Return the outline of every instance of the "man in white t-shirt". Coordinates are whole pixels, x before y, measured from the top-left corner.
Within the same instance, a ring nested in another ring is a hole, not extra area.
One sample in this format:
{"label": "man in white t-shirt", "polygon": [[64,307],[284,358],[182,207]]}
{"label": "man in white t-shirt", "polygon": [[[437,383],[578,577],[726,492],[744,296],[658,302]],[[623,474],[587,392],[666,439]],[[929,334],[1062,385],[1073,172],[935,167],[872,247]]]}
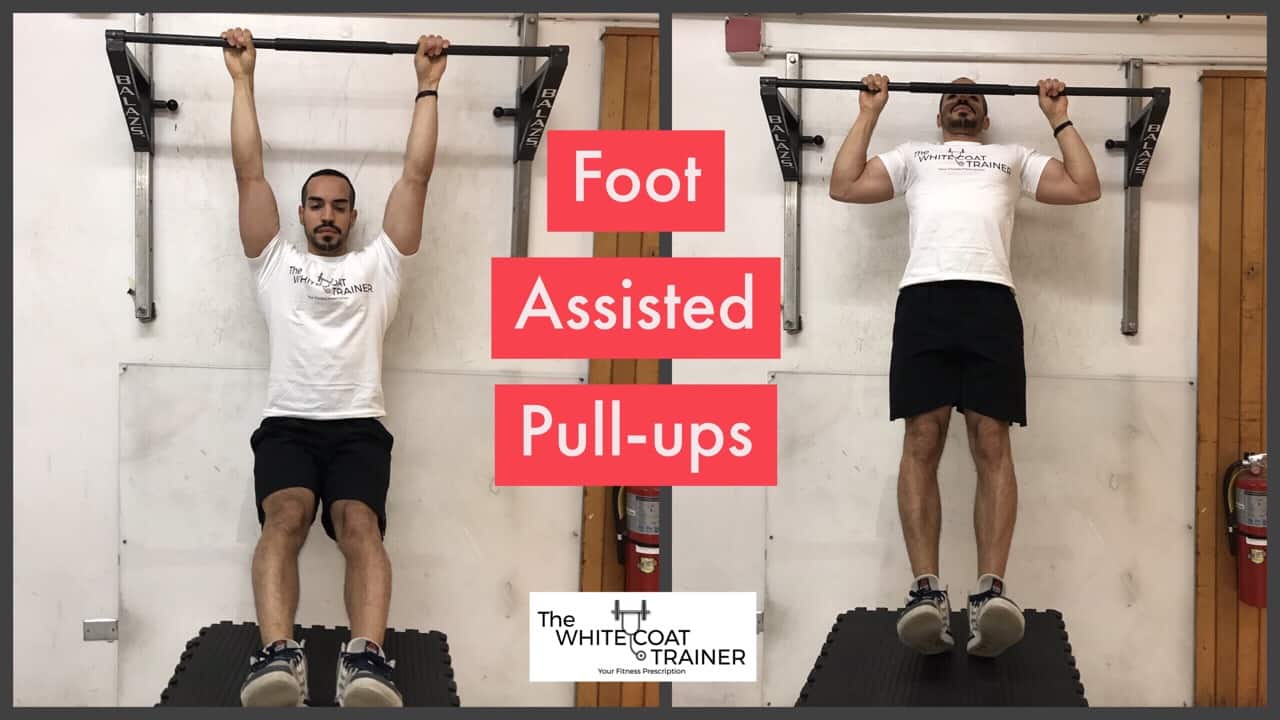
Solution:
{"label": "man in white t-shirt", "polygon": [[[298,215],[306,245],[299,249],[282,230],[275,196],[264,176],[262,143],[254,99],[255,51],[250,31],[235,27],[222,35],[229,43],[223,54],[234,88],[231,122],[232,155],[239,195],[239,230],[270,337],[270,367],[264,418],[252,437],[257,511],[263,529],[253,557],[252,582],[263,648],[254,654],[240,695],[244,706],[296,706],[308,703],[306,656],[292,635],[299,594],[298,556],[319,508],[325,533],[336,542],[345,559],[345,600],[352,637],[337,657],[337,704],[344,706],[403,706],[402,698],[391,677],[394,666],[382,648],[391,591],[391,565],[383,544],[393,438],[379,420],[384,414],[382,359],[384,335],[396,313],[405,261],[419,250],[427,188],[437,148],[437,88],[445,69],[448,41],[434,35],[420,37],[414,60],[418,87],[407,144],[402,174],[387,199],[381,231],[366,247],[351,248],[349,236],[357,217],[354,187],[345,175],[331,168],[315,172],[303,184]],[[323,92],[308,102],[333,110]]]}
{"label": "man in white t-shirt", "polygon": [[[953,646],[948,593],[938,578],[941,511],[937,474],[953,407],[965,416],[970,450],[978,474],[974,518],[978,560],[976,591],[968,597],[969,653],[981,656],[996,656],[1022,638],[1025,624],[1021,609],[1006,596],[1004,577],[1016,517],[1017,489],[1009,438],[1011,423],[1026,424],[1023,328],[1009,265],[1015,205],[1023,193],[1047,204],[1079,204],[1097,200],[1101,189],[1091,154],[1068,118],[1065,85],[1054,78],[1039,82],[1039,103],[1062,152],[1061,160],[1022,146],[985,144],[982,135],[991,125],[985,96],[963,92],[943,94],[937,117],[942,142],[906,143],[867,160],[870,137],[888,98],[888,78],[877,74],[862,79],[868,89],[860,93],[860,111],[833,164],[829,195],[842,202],[877,203],[905,194],[909,218],[910,256],[898,291],[890,374],[890,420],[906,419],[898,484],[899,514],[914,580],[898,622],[898,634],[906,645],[926,654],[945,652]],[[967,77],[954,83],[973,84]]]}

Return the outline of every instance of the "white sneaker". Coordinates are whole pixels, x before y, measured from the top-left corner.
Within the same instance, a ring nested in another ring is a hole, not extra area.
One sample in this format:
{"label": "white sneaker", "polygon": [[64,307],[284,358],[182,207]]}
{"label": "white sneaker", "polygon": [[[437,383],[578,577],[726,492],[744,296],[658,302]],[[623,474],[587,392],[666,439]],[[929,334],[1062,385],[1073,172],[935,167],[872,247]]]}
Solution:
{"label": "white sneaker", "polygon": [[240,696],[243,707],[302,707],[308,702],[307,665],[302,644],[292,640],[279,640],[256,652],[250,659],[250,672],[242,686]]}
{"label": "white sneaker", "polygon": [[355,638],[343,646],[339,655],[336,694],[337,705],[344,707],[403,707],[402,696],[390,678],[396,662],[387,660],[381,648],[371,640],[364,638]]}
{"label": "white sneaker", "polygon": [[936,575],[923,575],[916,578],[907,598],[906,605],[900,613],[897,623],[897,632],[900,639],[905,645],[923,654],[930,655],[949,651],[955,644],[950,631],[950,610],[949,597]]}
{"label": "white sneaker", "polygon": [[968,613],[971,636],[967,645],[968,652],[972,655],[984,657],[996,657],[1021,640],[1025,630],[1025,619],[1022,611],[1016,603],[1004,596],[1005,585],[1002,579],[992,574],[985,574],[979,578],[978,592],[968,597]]}

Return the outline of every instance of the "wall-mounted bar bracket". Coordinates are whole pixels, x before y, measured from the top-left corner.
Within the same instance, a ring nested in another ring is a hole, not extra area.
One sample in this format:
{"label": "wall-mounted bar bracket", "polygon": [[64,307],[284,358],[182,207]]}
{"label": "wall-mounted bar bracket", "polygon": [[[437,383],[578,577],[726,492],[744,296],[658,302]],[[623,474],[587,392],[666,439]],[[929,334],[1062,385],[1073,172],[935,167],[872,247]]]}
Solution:
{"label": "wall-mounted bar bracket", "polygon": [[[785,93],[779,86],[777,78],[761,78],[760,90],[771,140],[784,180],[784,215],[782,324],[785,331],[790,334],[799,333],[804,325],[800,305],[800,186],[802,175],[802,147],[807,144],[821,145],[825,142],[822,136],[806,136],[802,134],[800,122],[800,93],[797,88]],[[799,53],[788,53],[785,58],[785,75],[788,80],[798,80],[803,72]]]}
{"label": "wall-mounted bar bracket", "polygon": [[[1141,189],[1148,172],[1169,105],[1169,88],[1156,88],[1161,94],[1155,95],[1150,103],[1143,107],[1140,98],[1130,97],[1125,110],[1127,132],[1123,140],[1106,140],[1105,147],[1110,150],[1123,150],[1125,159],[1125,182],[1122,290],[1123,299],[1121,325],[1122,334],[1132,336],[1137,334],[1139,326],[1139,286],[1141,211]],[[1143,84],[1143,60],[1131,57],[1125,64],[1126,76],[1130,88],[1141,88]]]}

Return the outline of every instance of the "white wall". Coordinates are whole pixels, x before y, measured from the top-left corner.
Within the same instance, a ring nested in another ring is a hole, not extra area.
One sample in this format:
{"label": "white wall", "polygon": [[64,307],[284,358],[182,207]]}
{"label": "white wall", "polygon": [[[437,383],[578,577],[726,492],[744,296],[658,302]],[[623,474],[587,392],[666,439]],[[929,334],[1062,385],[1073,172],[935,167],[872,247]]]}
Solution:
{"label": "white wall", "polygon": [[[116,644],[83,642],[80,620],[118,612],[118,375],[121,362],[150,362],[223,368],[266,364],[266,337],[237,240],[234,183],[228,155],[229,80],[216,49],[156,47],[155,96],[181,102],[177,115],[157,114],[154,184],[156,323],[138,324],[126,293],[133,269],[133,156],[104,55],[103,30],[133,28],[133,15],[16,15],[14,21],[14,91],[20,107],[58,108],[52,112],[15,112],[14,279],[15,288],[14,695],[15,705],[111,705],[117,702]],[[517,61],[507,58],[453,58],[441,89],[441,147],[428,199],[426,235],[386,343],[388,369],[586,373],[586,361],[492,362],[488,356],[488,258],[509,253],[512,124],[492,120],[491,107],[512,104]],[[347,56],[260,51],[256,90],[266,147],[267,174],[277,193],[284,228],[296,230],[296,192],[308,172],[323,165],[346,168],[357,186],[360,241],[378,227],[387,193],[398,174],[416,85],[408,56]],[[231,25],[248,25],[260,36],[323,37],[413,42],[420,33],[439,32],[460,43],[516,44],[517,34],[511,19],[407,16],[271,16],[158,15],[153,32],[214,34]],[[552,128],[596,128],[601,58],[599,36],[609,19],[544,20],[539,42],[571,45],[570,65],[553,112]],[[546,234],[543,185],[545,150],[535,163],[530,240],[531,255],[589,255],[588,233]],[[463,689],[468,702],[570,704],[571,687],[491,689],[477,683]],[[231,428],[209,441],[230,449],[246,447],[249,428]],[[474,557],[460,553],[442,558],[441,577],[463,572]],[[31,665],[16,648],[37,647],[59,662]],[[505,639],[497,637],[451,637],[451,643],[493,644]],[[577,567],[577,553],[558,551],[555,564]],[[413,447],[412,430],[400,430],[396,443]],[[59,53],[46,52],[49,37],[61,38]],[[173,666],[181,647],[159,662]]]}
{"label": "white wall", "polygon": [[[1146,66],[1146,84],[1172,86],[1172,103],[1142,198],[1141,329],[1136,337],[1121,336],[1122,160],[1101,147],[1106,138],[1122,137],[1122,100],[1072,98],[1070,111],[1099,165],[1105,198],[1087,207],[1053,208],[1022,201],[1015,231],[1012,264],[1025,323],[1029,375],[1135,384],[1195,379],[1199,112],[1198,67]],[[828,168],[858,109],[855,92],[805,91],[801,114],[804,134],[824,134],[828,145],[804,150],[805,174],[801,192],[803,333],[785,337],[781,361],[674,362],[673,382],[767,382],[769,370],[887,374],[895,290],[906,260],[906,213],[901,200],[876,206],[843,206],[827,199]],[[783,186],[759,101],[758,76],[784,74],[782,61],[736,62],[724,54],[722,17],[676,17],[673,26],[673,126],[678,129],[726,129],[727,227],[723,234],[676,234],[672,247],[678,256],[781,256]],[[774,48],[1154,55],[1180,54],[1265,56],[1265,26],[1257,17],[1236,25],[1217,20],[1199,26],[1167,21],[1140,26],[1128,15],[1076,24],[1067,16],[1029,23],[1023,15],[1015,22],[970,17],[959,23],[910,17],[813,22],[771,19],[765,23],[765,43]],[[742,590],[766,593],[766,526],[773,532],[777,518],[767,516],[769,493],[784,494],[802,481],[838,494],[844,484],[894,480],[848,471],[831,478],[781,477],[777,489],[678,488],[674,493],[674,590]],[[1108,65],[1032,66],[968,63],[876,63],[808,60],[803,64],[806,79],[857,79],[869,72],[884,72],[894,80],[945,81],[964,74],[986,82],[1028,84],[1049,75],[1077,84],[1124,86],[1123,70]],[[1191,645],[1187,644],[1170,676],[1120,677],[1101,661],[1118,649],[1074,643],[1092,704],[1180,704],[1191,701]],[[1189,531],[1195,519],[1187,512],[1194,489],[1194,405],[1180,419],[1181,432],[1155,438],[1155,447],[1186,460],[1175,478],[1129,490],[1134,508],[1181,513],[1170,522]],[[894,94],[871,143],[872,154],[907,139],[936,139],[936,95]],[[992,142],[1022,142],[1053,153],[1057,148],[1033,98],[992,98]],[[1011,572],[1010,588],[1069,609],[1068,622],[1079,628],[1105,626],[1116,607],[1084,601],[1089,587],[1034,587]],[[751,685],[676,685],[676,704],[763,704],[763,683]],[[1171,586],[1143,588],[1142,601],[1186,608],[1174,632],[1191,635],[1192,558],[1188,556]],[[1020,526],[1015,537],[1014,564],[1044,565],[1069,548],[1072,537],[1041,538],[1033,526]],[[1118,543],[1095,552],[1118,553],[1140,567],[1142,540],[1118,521],[1098,529]],[[948,504],[947,548],[972,544],[967,503]],[[972,584],[972,568],[947,550],[943,570],[956,590]],[[896,517],[871,552],[886,556],[901,543]],[[1068,444],[1086,455],[1099,447],[1088,426],[1080,426]],[[849,578],[813,577],[814,594],[837,591]],[[846,607],[887,601],[854,591],[844,598]],[[1104,505],[1113,499],[1082,484],[1083,502]],[[902,576],[889,584],[906,588],[909,569],[903,564],[885,570]],[[888,417],[885,398],[871,417]],[[825,627],[834,617],[805,618]],[[1141,655],[1142,644],[1125,648]],[[948,454],[964,455],[962,444]]]}

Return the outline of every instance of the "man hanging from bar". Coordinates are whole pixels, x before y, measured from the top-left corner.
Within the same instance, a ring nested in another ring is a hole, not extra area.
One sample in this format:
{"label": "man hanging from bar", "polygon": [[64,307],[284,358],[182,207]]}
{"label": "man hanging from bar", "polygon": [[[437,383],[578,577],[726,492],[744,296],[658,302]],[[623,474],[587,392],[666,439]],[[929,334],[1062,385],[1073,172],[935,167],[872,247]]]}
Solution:
{"label": "man hanging from bar", "polygon": [[[1100,186],[1093,158],[1069,119],[1064,83],[1052,78],[1038,82],[1039,104],[1062,152],[1061,160],[1022,146],[987,144],[982,139],[990,124],[985,96],[953,91],[942,95],[937,116],[942,142],[910,142],[867,160],[870,138],[889,97],[887,77],[877,74],[865,76],[859,113],[833,164],[830,197],[848,203],[879,203],[904,194],[909,216],[909,257],[897,298],[890,366],[890,420],[906,419],[898,482],[899,513],[913,580],[896,627],[902,643],[924,654],[944,653],[955,645],[949,629],[950,600],[939,574],[941,507],[937,475],[953,407],[965,416],[969,450],[977,471],[974,519],[978,562],[976,588],[968,598],[969,654],[994,657],[1019,641],[1025,629],[1022,611],[1008,596],[1004,578],[1016,518],[1017,488],[1010,443],[1010,425],[1026,425],[1026,386],[1022,323],[1009,262],[1015,206],[1022,192],[1048,204],[1083,204],[1099,199]],[[959,78],[957,84],[974,84],[970,78]]]}
{"label": "man hanging from bar", "polygon": [[338,657],[336,702],[343,706],[403,706],[402,697],[392,679],[394,664],[381,649],[389,609],[392,571],[384,543],[393,438],[378,419],[385,415],[381,375],[384,335],[396,312],[402,278],[421,241],[426,194],[437,147],[437,89],[446,66],[447,40],[434,35],[420,37],[414,59],[418,92],[409,133],[402,172],[387,201],[381,231],[367,247],[350,247],[350,234],[357,217],[355,187],[339,170],[319,169],[303,183],[298,218],[307,247],[299,249],[282,230],[275,197],[264,175],[262,143],[254,99],[255,51],[250,31],[236,27],[221,35],[229,41],[223,57],[234,83],[231,125],[232,156],[239,195],[239,229],[270,337],[270,367],[264,418],[249,440],[255,457],[255,491],[262,532],[253,557],[252,580],[263,648],[253,656],[240,696],[244,706],[297,706],[308,702],[306,656],[292,635],[299,598],[298,556],[321,503],[323,528],[345,557],[345,602],[353,635]]}

